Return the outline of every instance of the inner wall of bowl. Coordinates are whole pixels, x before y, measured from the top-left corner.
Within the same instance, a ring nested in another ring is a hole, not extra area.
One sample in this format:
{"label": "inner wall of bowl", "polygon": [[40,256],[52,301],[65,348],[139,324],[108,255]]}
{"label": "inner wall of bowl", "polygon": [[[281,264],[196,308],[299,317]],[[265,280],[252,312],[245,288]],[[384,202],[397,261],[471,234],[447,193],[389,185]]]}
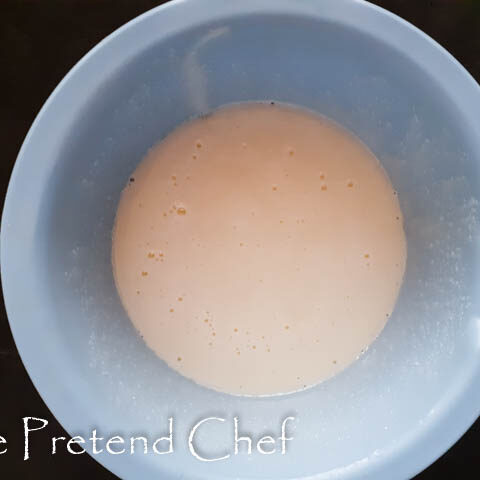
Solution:
{"label": "inner wall of bowl", "polygon": [[[207,24],[153,46],[109,78],[89,99],[66,139],[41,209],[48,221],[38,229],[48,248],[44,280],[52,293],[50,327],[60,331],[80,377],[84,380],[85,398],[96,398],[90,407],[102,434],[145,435],[153,439],[167,432],[167,417],[174,416],[175,455],[149,456],[142,459],[163,474],[181,469],[186,478],[240,477],[285,478],[330,471],[367,459],[372,460],[430,422],[477,364],[478,332],[474,299],[474,272],[478,267],[473,243],[477,237],[478,175],[473,148],[458,111],[432,79],[401,54],[363,34],[336,24],[314,22],[306,18],[256,16],[246,16],[229,22]],[[111,235],[118,198],[131,173],[150,147],[184,120],[230,102],[271,99],[304,106],[332,118],[358,135],[381,160],[400,196],[408,242],[408,266],[399,302],[383,333],[360,360],[333,379],[301,393],[271,398],[241,398],[210,391],[174,373],[146,347],[134,330],[121,305],[113,281],[111,262]],[[292,438],[285,455],[239,455],[214,463],[199,462],[189,453],[186,437],[197,420],[212,416],[226,418],[225,424],[212,425],[200,432],[198,443],[206,456],[219,456],[232,448],[232,417],[239,416],[241,432],[257,438],[268,434],[278,438],[282,419],[295,416],[288,433]]]}

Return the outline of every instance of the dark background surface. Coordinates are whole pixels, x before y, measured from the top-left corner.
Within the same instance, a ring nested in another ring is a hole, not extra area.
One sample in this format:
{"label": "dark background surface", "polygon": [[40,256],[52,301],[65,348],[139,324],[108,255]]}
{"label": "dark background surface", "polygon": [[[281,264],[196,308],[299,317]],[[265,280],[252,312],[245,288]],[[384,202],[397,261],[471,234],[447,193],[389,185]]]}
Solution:
{"label": "dark background surface", "polygon": [[[73,65],[99,41],[121,25],[147,10],[165,2],[150,0],[0,0],[0,194],[4,198],[11,171],[20,146],[33,120],[50,93]],[[8,452],[0,457],[0,479],[69,478],[73,480],[88,478],[111,480],[116,478],[86,454],[74,456],[62,450],[53,457],[50,453],[50,437],[55,436],[68,436],[42,401],[24,369],[11,335],[2,300],[0,311],[0,435],[8,439]],[[397,14],[426,32],[454,55],[480,83],[480,0],[377,0],[373,2]],[[480,420],[477,421],[463,438],[433,465],[414,479],[421,480],[444,478],[479,478],[476,472],[480,438]],[[30,460],[23,462],[23,426],[22,419],[25,415],[48,419],[48,427],[32,437]]]}

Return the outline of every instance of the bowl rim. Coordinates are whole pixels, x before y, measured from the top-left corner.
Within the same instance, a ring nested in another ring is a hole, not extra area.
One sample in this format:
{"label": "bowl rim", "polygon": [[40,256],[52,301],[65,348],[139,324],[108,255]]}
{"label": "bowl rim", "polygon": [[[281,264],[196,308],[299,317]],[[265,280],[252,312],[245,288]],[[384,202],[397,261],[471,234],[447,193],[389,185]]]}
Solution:
{"label": "bowl rim", "polygon": [[[5,306],[14,341],[27,371],[42,399],[69,434],[73,433],[72,408],[80,409],[80,404],[65,406],[65,396],[58,384],[45,382],[41,370],[51,365],[30,348],[25,329],[18,320],[26,313],[14,292],[22,288],[22,280],[13,274],[22,258],[11,253],[16,240],[15,221],[19,211],[17,185],[32,159],[29,150],[36,138],[39,126],[59,99],[60,94],[74,79],[77,74],[109,47],[113,47],[127,34],[153,18],[165,25],[167,18],[174,19],[180,31],[207,19],[206,10],[224,18],[261,13],[269,14],[308,15],[319,20],[329,19],[350,27],[361,29],[407,54],[408,58],[420,64],[422,59],[429,58],[428,70],[430,74],[442,73],[438,80],[456,103],[462,105],[462,112],[480,139],[480,121],[475,121],[475,113],[480,111],[480,87],[462,65],[447,51],[429,36],[408,22],[388,11],[364,0],[324,0],[320,3],[309,0],[243,0],[239,2],[226,2],[222,0],[208,0],[208,4],[194,0],[173,0],[148,11],[128,22],[106,37],[78,61],[57,86],[46,101],[31,126],[18,154],[7,189],[1,223],[0,263]],[[338,471],[324,472],[307,478],[314,479],[327,478],[358,479],[362,478],[383,479],[387,470],[391,479],[411,478],[432,463],[454,444],[480,415],[480,372],[477,367],[456,391],[456,395],[443,399],[436,408],[434,420],[424,427],[422,433],[387,450],[374,462],[357,462]],[[112,456],[104,455],[93,458],[121,478],[136,478],[134,465],[119,462]],[[447,89],[454,81],[456,89]]]}

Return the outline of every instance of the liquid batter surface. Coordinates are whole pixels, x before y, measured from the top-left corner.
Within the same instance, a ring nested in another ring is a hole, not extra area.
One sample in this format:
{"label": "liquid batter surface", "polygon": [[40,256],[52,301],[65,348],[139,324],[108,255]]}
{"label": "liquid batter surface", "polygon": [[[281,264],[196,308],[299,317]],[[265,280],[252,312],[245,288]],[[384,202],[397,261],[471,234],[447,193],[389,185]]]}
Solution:
{"label": "liquid batter surface", "polygon": [[200,384],[231,394],[264,395],[292,392],[319,383],[345,368],[376,338],[392,313],[403,277],[406,260],[406,243],[397,195],[377,159],[357,138],[327,119],[296,108],[280,105],[252,103],[224,107],[209,115],[180,126],[149,152],[132,176],[120,199],[113,239],[113,262],[115,279],[119,294],[129,317],[149,347],[178,372]]}

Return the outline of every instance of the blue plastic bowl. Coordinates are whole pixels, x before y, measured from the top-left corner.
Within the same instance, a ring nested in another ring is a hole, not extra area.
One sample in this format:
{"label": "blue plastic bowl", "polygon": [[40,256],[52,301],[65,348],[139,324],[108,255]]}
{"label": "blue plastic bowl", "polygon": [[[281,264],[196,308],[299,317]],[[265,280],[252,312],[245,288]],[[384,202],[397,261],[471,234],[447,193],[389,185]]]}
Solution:
{"label": "blue plastic bowl", "polygon": [[[250,0],[180,0],[152,10],[113,33],[80,61],[58,86],[37,117],[21,149],[8,190],[1,229],[1,265],[6,306],[15,340],[28,372],[48,406],[70,434],[89,436],[95,427],[98,437],[144,435],[153,440],[167,431],[169,417],[174,416],[174,452],[168,455],[110,454],[106,451],[93,457],[122,478],[215,479],[243,478],[404,479],[420,471],[450,447],[477,417],[480,405],[480,344],[478,228],[480,133],[480,89],[460,64],[426,35],[397,17],[364,1]],[[202,388],[176,374],[144,346],[122,309],[113,283],[110,259],[111,231],[119,195],[131,172],[149,148],[182,121],[229,102],[272,99],[306,106],[339,122],[359,136],[382,161],[398,191],[404,213],[409,252],[406,277],[396,309],[385,330],[362,358],[335,378],[302,393],[270,398],[237,398]],[[289,441],[285,455],[233,454],[232,417],[239,416],[241,432],[257,437],[270,433],[277,438],[282,419],[295,416],[288,428]],[[226,418],[203,426],[195,443],[207,457],[230,452],[228,460],[202,463],[188,451],[188,432],[198,420],[211,416]]]}

